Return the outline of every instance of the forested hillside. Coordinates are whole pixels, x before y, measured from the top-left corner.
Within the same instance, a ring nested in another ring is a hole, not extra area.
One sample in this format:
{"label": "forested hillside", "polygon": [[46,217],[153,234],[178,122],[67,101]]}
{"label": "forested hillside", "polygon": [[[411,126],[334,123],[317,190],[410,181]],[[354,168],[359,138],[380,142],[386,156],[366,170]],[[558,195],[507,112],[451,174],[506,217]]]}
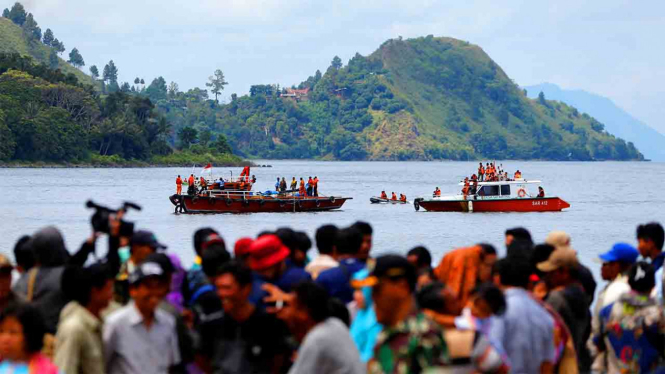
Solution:
{"label": "forested hillside", "polygon": [[167,89],[165,79],[155,80],[151,86],[162,88],[147,93],[176,130],[196,131],[202,134],[223,133],[236,153],[249,157],[274,158],[313,158],[351,160],[408,160],[449,159],[460,160],[488,158],[567,160],[639,160],[644,158],[634,146],[607,133],[601,123],[569,106],[541,98],[532,100],[477,46],[456,39],[428,37],[407,40],[389,40],[370,56],[355,55],[345,67],[337,56],[324,73],[318,71],[296,87],[307,92],[281,88],[277,85],[254,85],[246,96],[232,95],[230,102],[220,106],[208,99],[206,90],[194,89],[184,93]]}

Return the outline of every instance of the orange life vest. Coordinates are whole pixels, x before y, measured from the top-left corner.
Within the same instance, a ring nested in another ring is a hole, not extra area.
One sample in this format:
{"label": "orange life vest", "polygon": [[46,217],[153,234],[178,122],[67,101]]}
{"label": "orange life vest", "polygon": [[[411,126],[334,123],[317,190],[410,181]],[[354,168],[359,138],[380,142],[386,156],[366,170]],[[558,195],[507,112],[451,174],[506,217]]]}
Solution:
{"label": "orange life vest", "polygon": [[189,185],[194,185],[194,177],[192,176],[190,176],[188,182]]}
{"label": "orange life vest", "polygon": [[176,180],[176,185],[182,185],[182,179],[179,177],[177,177]]}
{"label": "orange life vest", "polygon": [[393,193],[391,199],[393,201],[397,201],[397,198],[395,193]]}
{"label": "orange life vest", "polygon": [[441,190],[435,190],[435,196],[441,196]]}
{"label": "orange life vest", "polygon": [[387,194],[382,192],[381,197],[383,199],[388,199]]}
{"label": "orange life vest", "polygon": [[406,196],[404,195],[403,194],[400,200],[403,202],[406,202],[407,200]]}

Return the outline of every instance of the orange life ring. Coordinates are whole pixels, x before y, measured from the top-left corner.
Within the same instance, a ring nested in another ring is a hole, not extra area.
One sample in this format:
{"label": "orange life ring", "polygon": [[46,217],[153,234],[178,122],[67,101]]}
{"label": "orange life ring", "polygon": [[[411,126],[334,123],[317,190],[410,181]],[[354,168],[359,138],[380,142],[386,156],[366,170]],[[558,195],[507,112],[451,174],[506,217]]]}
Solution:
{"label": "orange life ring", "polygon": [[526,196],[526,192],[524,188],[520,188],[517,193],[517,195],[521,198],[525,197]]}

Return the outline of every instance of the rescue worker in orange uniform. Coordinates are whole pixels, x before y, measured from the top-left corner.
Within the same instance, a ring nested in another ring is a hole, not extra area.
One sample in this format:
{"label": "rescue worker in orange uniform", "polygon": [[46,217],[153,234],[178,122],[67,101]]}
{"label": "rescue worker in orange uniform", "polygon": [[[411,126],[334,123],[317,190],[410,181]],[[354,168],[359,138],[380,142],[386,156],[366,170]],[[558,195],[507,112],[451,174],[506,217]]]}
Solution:
{"label": "rescue worker in orange uniform", "polygon": [[176,179],[176,184],[177,190],[176,194],[181,195],[182,193],[182,183],[183,183],[180,175],[178,175]]}
{"label": "rescue worker in orange uniform", "polygon": [[436,187],[434,193],[433,191],[433,195],[434,197],[441,196],[441,190],[438,188],[440,187]]}
{"label": "rescue worker in orange uniform", "polygon": [[303,178],[300,178],[300,182],[299,193],[301,197],[302,197],[306,196],[306,192],[305,183]]}
{"label": "rescue worker in orange uniform", "polygon": [[483,181],[485,172],[485,168],[483,166],[482,162],[480,162],[478,172],[478,177],[480,181]]}
{"label": "rescue worker in orange uniform", "polygon": [[195,179],[193,174],[192,173],[188,179],[188,184],[190,185],[194,185],[195,183]]}
{"label": "rescue worker in orange uniform", "polygon": [[397,201],[397,197],[395,193],[396,192],[392,192],[391,201]]}
{"label": "rescue worker in orange uniform", "polygon": [[403,202],[407,202],[407,198],[406,195],[402,194],[400,194],[400,201]]}
{"label": "rescue worker in orange uniform", "polygon": [[468,178],[465,178],[464,183],[464,184],[462,191],[462,195],[463,193],[465,200],[469,192],[470,188],[470,183]]}
{"label": "rescue worker in orange uniform", "polygon": [[518,170],[517,170],[514,175],[514,179],[521,179],[522,177],[522,175],[520,171]]}
{"label": "rescue worker in orange uniform", "polygon": [[318,198],[318,183],[319,181],[318,176],[315,176],[313,180],[313,196],[317,196]]}
{"label": "rescue worker in orange uniform", "polygon": [[382,191],[381,194],[381,199],[389,200],[388,199],[388,197],[385,191]]}
{"label": "rescue worker in orange uniform", "polygon": [[545,196],[545,192],[543,188],[542,187],[538,187],[539,192],[538,195],[539,198],[544,198]]}

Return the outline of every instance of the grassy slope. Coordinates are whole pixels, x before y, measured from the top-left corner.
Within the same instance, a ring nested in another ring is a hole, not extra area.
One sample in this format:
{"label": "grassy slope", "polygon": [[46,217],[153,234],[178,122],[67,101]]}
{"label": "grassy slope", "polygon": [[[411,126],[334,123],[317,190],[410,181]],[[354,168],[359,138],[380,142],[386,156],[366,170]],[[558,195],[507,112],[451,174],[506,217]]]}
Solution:
{"label": "grassy slope", "polygon": [[[560,135],[564,143],[573,143],[578,139],[578,135],[562,130],[560,124],[566,122],[572,122],[576,129],[585,129],[590,139],[602,141],[613,140],[613,135],[592,130],[590,118],[578,115],[573,108],[561,103],[549,101],[546,107],[534,100],[529,100],[480,47],[456,39],[427,37],[402,41],[391,40],[383,44],[370,58],[380,59],[388,73],[381,77],[395,95],[409,102],[412,106],[412,113],[400,114],[400,118],[374,114],[375,122],[372,131],[381,132],[381,136],[369,136],[371,157],[384,158],[387,154],[378,143],[388,144],[392,143],[420,154],[424,141],[414,141],[404,142],[403,124],[415,127],[415,131],[435,142],[454,149],[465,149],[473,153],[469,140],[472,133],[487,132],[503,135],[509,147],[532,150],[538,145],[532,140],[531,126],[546,126],[553,132]],[[510,113],[506,122],[499,119],[502,105],[490,97],[491,87],[478,83],[481,76],[499,87],[507,98],[525,114],[519,118]],[[439,82],[452,82],[456,77],[461,77],[455,89]],[[392,123],[395,131],[385,131],[385,123]],[[525,116],[533,120],[530,124],[525,121]]]}
{"label": "grassy slope", "polygon": [[[23,33],[22,29],[7,18],[0,17],[0,52],[12,53],[13,52],[32,57],[35,61],[49,65],[49,60],[50,48],[39,42],[29,42]],[[80,82],[92,85],[96,85],[92,78],[84,73],[80,70],[72,66],[59,57],[59,68],[64,74],[71,73],[77,76]]]}

